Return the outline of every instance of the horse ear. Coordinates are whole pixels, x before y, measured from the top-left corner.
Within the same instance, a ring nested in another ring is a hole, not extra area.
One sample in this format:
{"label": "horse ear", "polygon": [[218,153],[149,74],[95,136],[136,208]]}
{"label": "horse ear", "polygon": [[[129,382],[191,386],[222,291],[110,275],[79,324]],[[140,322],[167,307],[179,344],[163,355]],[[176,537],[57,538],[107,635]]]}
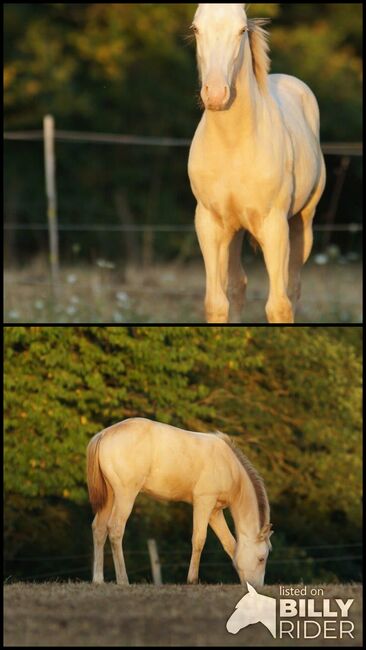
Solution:
{"label": "horse ear", "polygon": [[270,527],[271,529],[271,524],[265,524],[260,531],[259,535],[261,539],[263,539],[269,535]]}

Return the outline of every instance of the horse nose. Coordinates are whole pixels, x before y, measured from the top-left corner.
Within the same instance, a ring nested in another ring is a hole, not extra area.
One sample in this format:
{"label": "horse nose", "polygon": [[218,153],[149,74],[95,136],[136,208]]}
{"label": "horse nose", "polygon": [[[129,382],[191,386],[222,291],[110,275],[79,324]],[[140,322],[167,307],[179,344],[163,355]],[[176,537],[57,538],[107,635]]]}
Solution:
{"label": "horse nose", "polygon": [[230,92],[227,84],[211,84],[205,83],[202,88],[201,95],[203,101],[206,108],[216,110],[225,107],[229,99]]}
{"label": "horse nose", "polygon": [[236,634],[237,633],[239,629],[237,624],[232,620],[233,617],[231,616],[227,622],[226,624],[226,628],[228,632],[232,634]]}

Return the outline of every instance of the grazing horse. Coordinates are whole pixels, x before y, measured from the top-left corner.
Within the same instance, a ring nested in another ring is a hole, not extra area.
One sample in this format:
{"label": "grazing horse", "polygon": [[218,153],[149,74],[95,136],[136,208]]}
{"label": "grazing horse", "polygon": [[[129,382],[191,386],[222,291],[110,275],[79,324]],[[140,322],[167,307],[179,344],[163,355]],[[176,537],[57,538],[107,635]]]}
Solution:
{"label": "grazing horse", "polygon": [[213,323],[240,322],[247,280],[240,258],[244,232],[248,232],[262,250],[269,278],[269,296],[266,306],[267,320],[272,323],[292,323],[301,288],[300,272],[311,251],[313,241],[312,220],[325,185],[325,167],[319,140],[319,111],[316,99],[307,85],[295,77],[283,74],[269,74],[267,32],[262,28],[266,21],[259,19],[247,20],[244,4],[199,4],[192,26],[196,40],[198,65],[201,84],[201,96],[205,109],[191,145],[188,168],[192,190],[197,202],[195,225],[206,268],[206,320]]}
{"label": "grazing horse", "polygon": [[[254,586],[263,586],[266,563],[271,544],[269,539],[272,533],[269,521],[269,505],[263,482],[244,454],[234,446],[229,437],[224,434],[207,434],[188,431],[142,418],[130,418],[101,431],[92,438],[87,448],[87,476],[90,502],[96,515],[92,524],[94,549],[93,583],[103,583],[103,549],[108,534],[112,549],[117,584],[129,584],[122,549],[122,541],[127,520],[132,510],[135,499],[140,491],[159,499],[188,502],[193,505],[193,520],[192,553],[188,576],[188,583],[197,583],[200,558],[206,539],[208,523],[214,531],[232,560],[242,583],[248,581]],[[222,511],[229,506],[235,524],[236,540],[229,529]]]}

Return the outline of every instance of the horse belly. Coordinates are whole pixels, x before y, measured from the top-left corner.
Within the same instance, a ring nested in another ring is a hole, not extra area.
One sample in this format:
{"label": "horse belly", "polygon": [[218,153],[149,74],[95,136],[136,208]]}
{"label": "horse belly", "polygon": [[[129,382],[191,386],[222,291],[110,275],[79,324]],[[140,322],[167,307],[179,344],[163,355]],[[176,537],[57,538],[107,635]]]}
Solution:
{"label": "horse belly", "polygon": [[321,153],[317,157],[313,150],[309,149],[307,150],[299,151],[295,161],[295,171],[294,169],[296,191],[291,212],[291,216],[295,215],[305,207],[312,195],[318,184],[320,175]]}

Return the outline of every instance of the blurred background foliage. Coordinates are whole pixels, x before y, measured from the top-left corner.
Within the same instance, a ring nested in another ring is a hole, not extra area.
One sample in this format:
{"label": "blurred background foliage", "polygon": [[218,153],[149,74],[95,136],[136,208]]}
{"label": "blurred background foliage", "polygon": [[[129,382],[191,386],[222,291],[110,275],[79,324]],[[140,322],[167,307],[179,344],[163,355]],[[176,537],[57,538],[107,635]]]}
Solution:
{"label": "blurred background foliage", "polygon": [[[200,116],[194,46],[186,38],[196,5],[152,3],[101,4],[59,3],[5,3],[4,80],[5,130],[40,129],[44,114],[53,113],[58,129],[191,138]],[[187,149],[57,143],[58,191],[60,223],[120,223],[131,218],[135,223],[192,224],[194,205],[186,173]],[[362,26],[361,3],[254,4],[249,7],[248,15],[271,17],[272,71],[294,74],[309,84],[319,100],[321,112],[321,135],[323,141],[358,141],[361,137],[361,52]],[[39,223],[45,220],[42,143],[6,142],[5,203],[7,221],[11,223]],[[121,253],[121,237],[101,236],[94,233],[63,233],[61,239],[62,259],[95,261],[100,254],[116,260]],[[10,232],[5,252],[8,262],[26,259],[47,247],[47,232]],[[339,209],[342,222],[355,221],[361,214],[360,196],[361,170],[358,159],[352,161]],[[161,261],[175,258],[182,249],[182,234],[157,234],[154,244],[140,241],[141,246],[150,246]],[[333,172],[339,161],[335,158],[327,158],[329,182],[320,210],[326,210],[334,181]],[[184,241],[186,256],[199,255],[196,239],[189,233]],[[345,238],[334,233],[333,238],[342,248]]]}
{"label": "blurred background foliage", "polygon": [[[55,327],[36,326],[5,328],[5,574],[18,578],[68,577],[90,579],[92,542],[90,525],[92,520],[85,482],[85,452],[88,441],[97,431],[127,417],[143,416],[193,430],[208,432],[218,429],[230,434],[264,477],[270,501],[275,534],[268,570],[268,582],[360,580],[361,542],[361,328],[211,327]],[[139,495],[127,527],[124,545],[131,581],[151,580],[146,542],[149,537],[157,539],[165,582],[185,581],[188,568],[192,525],[190,505],[160,503]],[[203,581],[236,582],[235,572],[215,536],[210,532],[203,556],[201,575]],[[106,562],[106,578],[114,579],[110,554]]]}

